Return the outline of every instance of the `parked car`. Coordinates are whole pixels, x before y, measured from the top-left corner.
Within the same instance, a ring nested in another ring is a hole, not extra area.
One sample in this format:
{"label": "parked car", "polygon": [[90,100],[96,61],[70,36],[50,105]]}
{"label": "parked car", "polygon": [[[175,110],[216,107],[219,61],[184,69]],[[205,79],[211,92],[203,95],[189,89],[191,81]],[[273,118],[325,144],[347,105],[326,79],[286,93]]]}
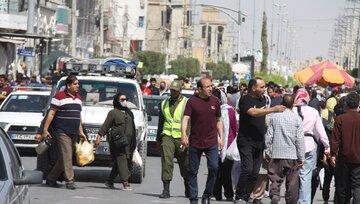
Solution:
{"label": "parked car", "polygon": [[37,142],[33,139],[38,129],[43,118],[43,110],[47,108],[47,103],[50,93],[50,87],[43,87],[39,89],[32,87],[19,87],[19,89],[9,94],[9,95],[0,106],[0,125],[8,134],[13,141],[16,147],[21,151],[19,148],[29,148],[33,149],[37,146]]}
{"label": "parked car", "polygon": [[30,203],[29,184],[42,184],[42,172],[38,171],[30,170],[24,170],[19,154],[16,148],[10,138],[2,128],[0,128],[0,204],[26,204]]}
{"label": "parked car", "polygon": [[151,118],[151,119],[148,124],[147,135],[146,139],[147,141],[147,154],[149,155],[156,156],[160,156],[160,152],[156,146],[156,139],[157,131],[159,116],[159,112],[161,104],[162,101],[167,98],[167,96],[149,95],[143,95],[145,109],[147,113]]}

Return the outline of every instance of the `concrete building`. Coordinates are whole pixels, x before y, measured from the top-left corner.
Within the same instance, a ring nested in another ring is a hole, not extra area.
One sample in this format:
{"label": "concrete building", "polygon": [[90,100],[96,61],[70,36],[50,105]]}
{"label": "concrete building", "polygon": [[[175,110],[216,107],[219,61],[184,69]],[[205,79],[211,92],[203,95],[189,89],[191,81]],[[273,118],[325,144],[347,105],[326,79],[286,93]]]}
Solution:
{"label": "concrete building", "polygon": [[146,40],[147,38],[147,50],[150,50],[167,54],[168,60],[173,60],[179,57],[191,57],[192,55],[191,43],[193,26],[192,15],[192,11],[189,5],[190,0],[148,0],[148,22]]}
{"label": "concrete building", "polygon": [[[200,18],[194,18],[194,5],[191,0],[148,0],[148,22],[146,40],[148,50],[159,52],[167,54],[167,61],[176,59],[179,57],[190,57],[197,58],[200,62],[203,68],[206,62],[231,61],[232,40],[233,36],[227,31],[228,19],[224,17],[220,14],[219,10],[205,7],[201,9]],[[195,34],[196,29],[201,30]]]}
{"label": "concrete building", "polygon": [[104,41],[105,45],[104,47],[105,51],[105,55],[119,55],[125,58],[129,58],[133,53],[144,50],[145,48],[145,37],[147,22],[147,0],[112,0],[108,1],[104,1],[104,6],[107,18],[107,25],[105,30]]}

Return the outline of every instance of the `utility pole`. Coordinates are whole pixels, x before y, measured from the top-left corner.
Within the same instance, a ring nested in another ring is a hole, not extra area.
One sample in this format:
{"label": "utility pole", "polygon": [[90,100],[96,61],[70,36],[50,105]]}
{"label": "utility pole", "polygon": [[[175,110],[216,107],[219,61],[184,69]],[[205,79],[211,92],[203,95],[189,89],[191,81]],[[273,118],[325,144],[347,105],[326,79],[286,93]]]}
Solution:
{"label": "utility pole", "polygon": [[[35,7],[35,0],[28,0],[28,8],[27,25],[27,34],[34,34],[34,25]],[[25,73],[28,77],[30,74],[32,68],[33,70],[33,61],[32,57],[26,57],[26,65],[27,73]],[[32,46],[34,46],[33,43],[34,42],[31,42]],[[42,63],[41,61],[40,63]],[[42,50],[41,51],[42,53]]]}
{"label": "utility pole", "polygon": [[104,0],[100,0],[100,36],[99,47],[100,51],[99,53],[101,57],[103,56],[104,52]]}
{"label": "utility pole", "polygon": [[71,21],[72,19],[72,27],[71,44],[71,54],[74,58],[76,55],[76,44],[77,24],[77,19],[76,15],[77,11],[76,2],[78,0],[72,0],[72,13],[71,11],[72,16]]}
{"label": "utility pole", "polygon": [[271,22],[272,20],[271,25],[271,38],[270,42],[271,40],[270,45],[270,57],[269,62],[270,60],[269,67],[269,73],[271,76],[272,72],[272,62],[273,46],[273,26],[274,22],[273,24],[274,19],[273,21],[274,17],[274,0],[272,0],[272,16],[271,20],[272,18]]}
{"label": "utility pole", "polygon": [[241,47],[241,24],[242,20],[241,15],[241,0],[239,0],[238,13],[238,23],[237,21],[238,29],[238,51],[237,62],[240,63],[240,59]]}

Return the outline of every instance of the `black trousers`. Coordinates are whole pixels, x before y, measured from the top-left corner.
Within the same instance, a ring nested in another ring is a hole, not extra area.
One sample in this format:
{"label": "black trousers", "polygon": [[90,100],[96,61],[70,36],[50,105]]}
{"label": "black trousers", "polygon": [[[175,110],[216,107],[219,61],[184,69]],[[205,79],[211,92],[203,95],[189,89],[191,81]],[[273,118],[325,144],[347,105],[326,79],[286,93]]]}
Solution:
{"label": "black trousers", "polygon": [[[324,180],[322,192],[323,199],[324,201],[328,201],[330,197],[330,187],[332,179],[335,174],[335,168],[328,162],[327,166],[324,169]],[[336,197],[336,193],[335,191],[335,196],[333,197]],[[335,201],[335,198],[334,199]]]}
{"label": "black trousers", "polygon": [[224,194],[226,198],[233,198],[234,194],[232,186],[231,172],[233,164],[233,161],[231,160],[225,159],[223,163],[219,157],[219,159],[218,172],[213,192],[213,196],[217,199],[215,200],[222,200],[222,188],[224,188]]}
{"label": "black trousers", "polygon": [[260,168],[262,160],[263,150],[255,147],[251,145],[242,143],[243,142],[238,139],[237,143],[240,155],[241,161],[241,172],[239,178],[239,179],[236,190],[236,195],[235,200],[241,199],[245,201],[248,201],[250,197],[251,192],[252,192],[255,186]]}
{"label": "black trousers", "polygon": [[336,197],[337,204],[345,204],[349,202],[351,195],[355,204],[360,203],[360,164],[356,164],[343,161],[344,160],[338,157],[335,170],[335,177],[336,191],[337,199]]}

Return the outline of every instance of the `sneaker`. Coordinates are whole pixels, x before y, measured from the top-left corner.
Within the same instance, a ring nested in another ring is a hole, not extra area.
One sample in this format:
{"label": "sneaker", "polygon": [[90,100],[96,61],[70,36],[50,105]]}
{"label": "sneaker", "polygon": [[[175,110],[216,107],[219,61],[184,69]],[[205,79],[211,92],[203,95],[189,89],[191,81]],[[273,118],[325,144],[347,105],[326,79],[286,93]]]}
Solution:
{"label": "sneaker", "polygon": [[110,189],[115,189],[114,184],[114,183],[108,180],[105,181],[105,186],[109,188]]}
{"label": "sneaker", "polygon": [[50,187],[57,188],[61,187],[60,186],[57,182],[49,179],[46,179],[46,185]]}
{"label": "sneaker", "polygon": [[66,183],[66,189],[75,190],[76,188],[75,183],[73,182],[68,182],[70,183]]}
{"label": "sneaker", "polygon": [[123,186],[122,190],[125,191],[129,192],[133,190],[130,186],[131,185],[127,182],[123,182]]}

